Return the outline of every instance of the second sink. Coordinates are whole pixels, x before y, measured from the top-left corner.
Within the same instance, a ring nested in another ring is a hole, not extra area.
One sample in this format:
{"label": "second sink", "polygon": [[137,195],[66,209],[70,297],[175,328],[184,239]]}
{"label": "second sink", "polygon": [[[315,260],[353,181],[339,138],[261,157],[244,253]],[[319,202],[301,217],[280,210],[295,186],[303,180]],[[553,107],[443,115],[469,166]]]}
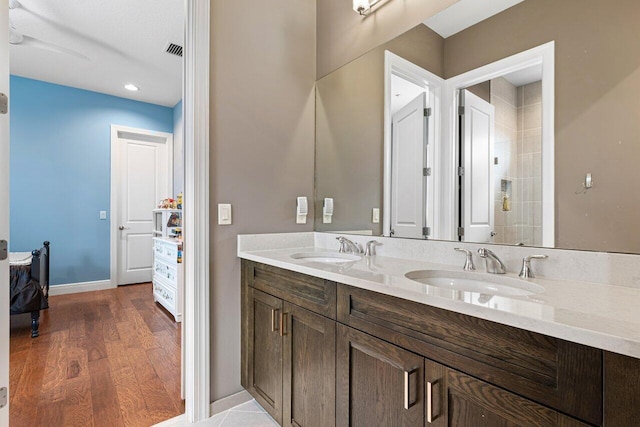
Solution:
{"label": "second sink", "polygon": [[537,294],[544,292],[544,288],[536,284],[521,280],[508,277],[475,273],[461,272],[438,270],[421,270],[409,272],[404,276],[410,279],[428,285],[446,289],[450,289],[485,294],[507,296],[525,296]]}

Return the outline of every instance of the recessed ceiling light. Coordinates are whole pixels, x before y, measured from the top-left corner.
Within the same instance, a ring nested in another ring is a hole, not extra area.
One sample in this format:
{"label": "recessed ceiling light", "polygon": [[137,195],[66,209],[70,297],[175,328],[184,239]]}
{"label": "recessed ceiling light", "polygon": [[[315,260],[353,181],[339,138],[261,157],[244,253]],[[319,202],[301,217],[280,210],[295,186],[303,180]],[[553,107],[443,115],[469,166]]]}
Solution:
{"label": "recessed ceiling light", "polygon": [[138,91],[139,89],[139,87],[133,84],[127,84],[123,87],[126,89],[130,91]]}

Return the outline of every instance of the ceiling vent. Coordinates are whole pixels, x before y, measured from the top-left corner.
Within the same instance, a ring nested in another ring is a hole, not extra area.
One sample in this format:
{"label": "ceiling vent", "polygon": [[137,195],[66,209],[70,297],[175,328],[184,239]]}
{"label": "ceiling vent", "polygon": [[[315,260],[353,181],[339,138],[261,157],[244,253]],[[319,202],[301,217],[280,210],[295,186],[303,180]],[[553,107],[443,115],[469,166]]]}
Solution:
{"label": "ceiling vent", "polygon": [[182,57],[183,55],[183,47],[177,44],[169,42],[165,48],[165,52],[175,56]]}

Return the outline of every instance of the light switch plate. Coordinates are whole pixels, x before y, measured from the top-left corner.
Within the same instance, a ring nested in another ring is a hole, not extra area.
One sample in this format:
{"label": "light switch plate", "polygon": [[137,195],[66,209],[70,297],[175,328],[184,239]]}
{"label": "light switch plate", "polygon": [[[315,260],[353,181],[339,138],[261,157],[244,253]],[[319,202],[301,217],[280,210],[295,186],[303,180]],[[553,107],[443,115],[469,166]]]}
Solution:
{"label": "light switch plate", "polygon": [[231,204],[218,204],[218,224],[221,225],[231,225],[232,223],[232,209]]}
{"label": "light switch plate", "polygon": [[107,218],[107,211],[100,211],[99,216],[100,220],[106,220]]}
{"label": "light switch plate", "polygon": [[372,213],[372,222],[376,224],[380,222],[380,209],[378,208],[373,208]]}

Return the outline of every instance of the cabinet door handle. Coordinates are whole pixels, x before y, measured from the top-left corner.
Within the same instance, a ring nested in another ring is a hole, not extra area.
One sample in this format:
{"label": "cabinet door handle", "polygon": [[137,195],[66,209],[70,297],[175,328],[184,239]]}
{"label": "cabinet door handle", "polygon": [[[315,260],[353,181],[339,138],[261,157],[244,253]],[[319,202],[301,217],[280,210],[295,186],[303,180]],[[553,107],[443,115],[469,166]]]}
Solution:
{"label": "cabinet door handle", "polygon": [[428,423],[432,423],[433,419],[433,397],[432,393],[433,385],[431,381],[427,382],[427,390],[426,388],[427,397],[426,395],[427,401],[427,412],[426,416],[427,420]]}
{"label": "cabinet door handle", "polygon": [[282,312],[280,315],[280,336],[282,337],[286,335],[285,324],[286,326],[287,313]]}
{"label": "cabinet door handle", "polygon": [[279,311],[278,309],[272,309],[271,318],[272,328],[272,332],[274,332],[278,331],[277,322],[277,315]]}
{"label": "cabinet door handle", "polygon": [[413,374],[417,372],[419,368],[417,367],[409,371],[404,371],[404,410],[408,410],[416,404],[417,400],[410,402],[410,379]]}

